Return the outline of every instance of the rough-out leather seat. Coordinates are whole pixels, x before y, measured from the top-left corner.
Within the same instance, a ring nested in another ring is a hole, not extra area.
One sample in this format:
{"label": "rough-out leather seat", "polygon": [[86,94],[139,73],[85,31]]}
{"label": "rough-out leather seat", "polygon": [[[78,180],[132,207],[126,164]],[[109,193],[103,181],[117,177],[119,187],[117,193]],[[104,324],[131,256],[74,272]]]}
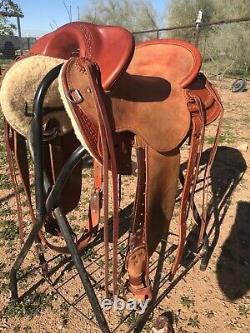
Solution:
{"label": "rough-out leather seat", "polygon": [[127,68],[132,58],[134,50],[134,41],[133,37],[128,31],[121,27],[95,25],[90,23],[74,22],[62,26],[54,32],[47,34],[38,40],[33,46],[30,51],[31,54],[35,54],[46,55],[52,57],[64,59],[68,59],[72,56],[78,56],[85,57],[98,64],[100,68],[102,75],[101,79],[103,88],[106,90],[110,89],[113,84]]}

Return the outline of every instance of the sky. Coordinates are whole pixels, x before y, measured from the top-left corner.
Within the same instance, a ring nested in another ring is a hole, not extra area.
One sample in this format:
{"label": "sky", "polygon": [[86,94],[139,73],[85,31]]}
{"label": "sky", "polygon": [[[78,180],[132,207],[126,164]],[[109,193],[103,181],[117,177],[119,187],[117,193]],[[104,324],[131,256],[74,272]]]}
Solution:
{"label": "sky", "polygon": [[[61,26],[69,21],[68,16],[63,3],[63,0],[15,0],[15,2],[19,4],[23,12],[24,16],[21,20],[21,28],[23,37],[35,37],[40,36],[50,31],[57,26]],[[72,11],[73,20],[76,20],[78,16],[78,7],[80,14],[84,13],[85,6],[92,0],[64,0],[68,7],[71,5]],[[154,0],[152,2],[155,9],[161,14],[164,10],[166,1],[164,0]],[[13,19],[14,24],[16,19]]]}

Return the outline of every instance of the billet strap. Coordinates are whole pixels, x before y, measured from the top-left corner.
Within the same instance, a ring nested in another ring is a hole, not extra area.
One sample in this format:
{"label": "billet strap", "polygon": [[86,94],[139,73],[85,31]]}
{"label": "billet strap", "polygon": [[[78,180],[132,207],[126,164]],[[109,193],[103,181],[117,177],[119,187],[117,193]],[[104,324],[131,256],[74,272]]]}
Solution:
{"label": "billet strap", "polygon": [[[214,160],[217,149],[223,116],[223,109],[221,101],[215,90],[202,73],[198,79],[203,81],[202,90],[197,96],[195,91],[187,90],[188,101],[187,104],[191,115],[192,129],[190,136],[190,149],[187,168],[181,197],[180,214],[179,220],[180,232],[179,243],[177,249],[177,254],[171,269],[170,279],[172,279],[176,272],[180,263],[183,253],[186,235],[186,220],[191,206],[195,220],[198,214],[198,221],[200,225],[200,229],[198,241],[198,246],[203,244],[205,234],[207,226],[207,208],[208,186],[208,181],[212,164]],[[194,202],[194,198],[197,180],[198,180],[201,155],[203,149],[205,130],[205,126],[216,120],[218,117],[219,119],[215,139],[209,155],[209,158],[205,168],[202,191],[202,205],[201,216],[199,215]]]}
{"label": "billet strap", "polygon": [[[190,200],[191,208],[193,212],[194,218],[200,227],[200,229],[197,246],[199,247],[203,245],[204,240],[207,226],[208,222],[207,221],[208,181],[210,178],[210,172],[216,153],[218,145],[221,128],[223,117],[223,108],[221,100],[218,94],[215,89],[212,85],[201,72],[198,78],[203,81],[203,92],[199,93],[204,109],[206,122],[205,123],[206,126],[218,119],[219,119],[213,145],[210,151],[209,157],[205,167],[202,189],[202,201],[201,216],[198,212],[194,203],[194,197],[195,187],[190,196]],[[196,95],[197,91],[192,91],[192,89],[188,92],[192,95]],[[207,103],[208,100],[211,103]]]}
{"label": "billet strap", "polygon": [[200,160],[203,146],[205,129],[205,115],[203,111],[203,107],[200,100],[197,96],[196,98],[190,98],[187,104],[190,111],[191,116],[192,128],[190,136],[191,137],[189,154],[187,167],[183,189],[181,195],[181,201],[179,211],[179,239],[178,243],[176,256],[173,264],[171,268],[170,277],[170,281],[174,276],[175,275],[182,258],[186,236],[186,222],[188,215],[190,207],[190,190],[192,187],[192,193],[194,193],[198,177]]}
{"label": "billet strap", "polygon": [[[106,295],[108,295],[109,273],[109,234],[108,230],[109,208],[109,166],[111,170],[113,199],[113,268],[113,293],[117,295],[118,257],[118,237],[119,215],[119,190],[117,166],[113,136],[111,128],[111,122],[109,118],[105,103],[105,95],[101,85],[99,68],[90,61],[84,58],[71,58],[68,62],[63,65],[60,77],[60,83],[66,98],[66,109],[72,121],[73,126],[81,143],[87,145],[90,151],[103,165],[103,198],[104,220],[105,268],[105,285]],[[87,127],[88,123],[92,124],[90,128],[96,128],[100,136],[101,144],[101,152],[97,151],[98,146],[97,141],[93,144],[92,138]],[[86,125],[86,118],[88,122]]]}

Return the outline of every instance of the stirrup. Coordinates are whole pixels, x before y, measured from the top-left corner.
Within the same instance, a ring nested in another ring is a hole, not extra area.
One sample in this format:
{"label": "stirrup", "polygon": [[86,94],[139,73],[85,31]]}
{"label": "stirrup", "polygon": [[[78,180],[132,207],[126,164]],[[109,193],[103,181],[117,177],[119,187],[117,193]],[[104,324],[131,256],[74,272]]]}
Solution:
{"label": "stirrup", "polygon": [[[145,282],[145,276],[144,274],[139,277],[134,278],[130,276],[128,281],[129,285],[128,288],[131,293],[132,293],[136,300],[144,301],[149,299],[150,301],[152,298],[152,290],[150,282],[148,286],[147,286]],[[137,286],[141,286],[139,285],[144,285],[144,287],[138,288],[134,288]]]}

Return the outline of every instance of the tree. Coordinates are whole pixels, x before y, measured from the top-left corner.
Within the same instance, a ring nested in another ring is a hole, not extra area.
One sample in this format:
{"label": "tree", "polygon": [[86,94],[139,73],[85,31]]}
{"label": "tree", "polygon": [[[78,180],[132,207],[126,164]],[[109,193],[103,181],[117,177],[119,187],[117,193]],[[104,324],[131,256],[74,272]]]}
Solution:
{"label": "tree", "polygon": [[[131,31],[138,31],[152,29],[157,29],[157,15],[150,1],[129,0],[125,0],[121,1],[117,0],[95,0],[90,2],[86,9],[86,13],[82,15],[81,19],[84,21],[98,24],[115,25],[123,26],[124,27]],[[143,37],[146,38],[145,34]]]}
{"label": "tree", "polygon": [[[250,69],[250,42],[250,23],[233,24],[223,25],[206,28],[201,26],[201,32],[199,48],[203,55],[203,60],[207,61],[206,66],[214,73],[241,73],[248,74]],[[197,16],[198,10],[202,9],[203,15],[202,23],[214,21],[235,18],[250,17],[250,11],[249,0],[172,0],[169,6],[168,17],[168,26],[194,24]],[[195,29],[186,30],[186,29],[170,32],[171,37],[180,38],[190,41],[194,41],[195,33]]]}
{"label": "tree", "polygon": [[5,17],[1,17],[0,15],[0,35],[13,35],[16,28],[17,27],[13,24],[8,22],[8,21]]}
{"label": "tree", "polygon": [[[226,25],[222,25],[213,29],[213,33],[209,37],[207,41],[208,45],[213,51],[213,56],[218,67],[218,71],[224,73],[228,72],[228,73],[248,75],[250,72],[250,56],[249,58],[250,50],[250,22],[244,23],[237,23]],[[214,16],[214,20],[232,19],[237,18],[250,17],[250,11],[249,0],[240,0],[236,1],[230,0],[213,0],[215,8]]]}
{"label": "tree", "polygon": [[[214,14],[214,6],[212,0],[172,0],[168,8],[168,26],[178,26],[195,24],[197,16],[199,10],[202,10],[203,15],[202,16],[202,22],[206,23],[210,22]],[[179,38],[191,41],[194,41],[195,35],[195,29],[176,30],[172,33],[170,33],[171,37]],[[207,28],[202,32],[207,34],[211,28]]]}
{"label": "tree", "polygon": [[14,16],[18,16],[22,17],[23,15],[21,8],[14,2],[11,0],[1,0],[0,3],[0,13],[1,11],[0,20],[0,35],[13,35],[16,28],[16,26],[8,21],[8,17]]}
{"label": "tree", "polygon": [[229,18],[249,17],[250,15],[250,11],[249,0],[236,0],[238,1],[232,0],[212,0],[215,8],[213,20],[219,20]]}

